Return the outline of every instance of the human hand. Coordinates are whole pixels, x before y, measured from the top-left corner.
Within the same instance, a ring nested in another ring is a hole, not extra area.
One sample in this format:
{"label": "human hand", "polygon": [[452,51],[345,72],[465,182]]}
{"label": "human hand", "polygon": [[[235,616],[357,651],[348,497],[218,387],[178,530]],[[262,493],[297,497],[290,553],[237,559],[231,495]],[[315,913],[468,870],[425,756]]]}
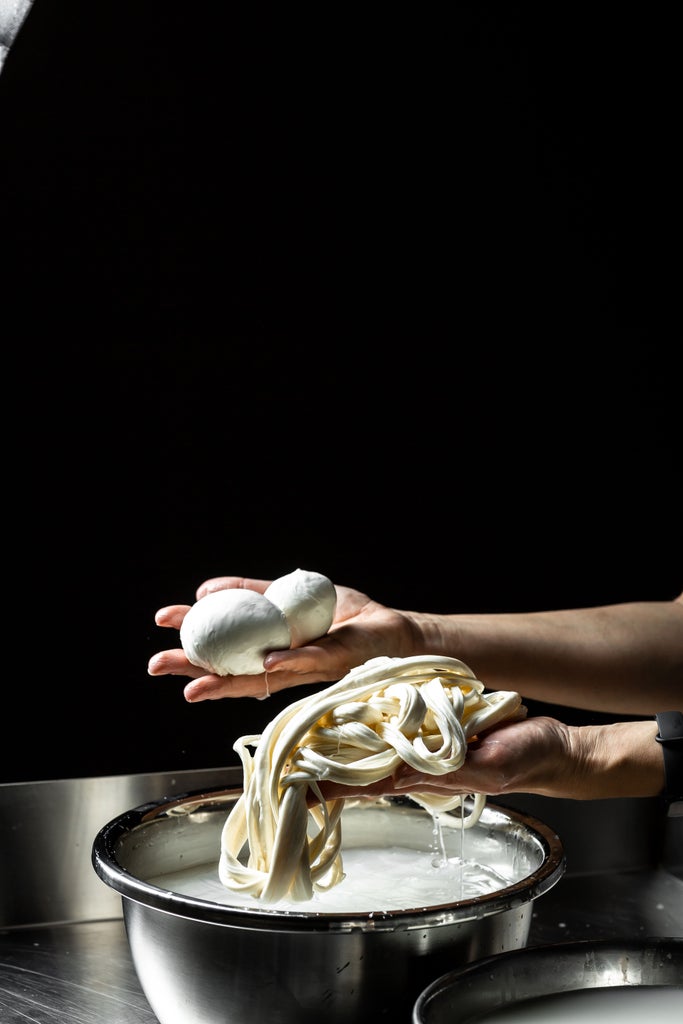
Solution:
{"label": "human hand", "polygon": [[609,723],[595,726],[569,726],[551,717],[541,716],[504,721],[470,741],[463,766],[440,777],[419,773],[403,762],[390,777],[365,787],[354,788],[324,781],[318,784],[325,799],[406,795],[422,793],[449,797],[474,793],[495,796],[511,793],[529,793],[564,799],[603,799],[619,797],[652,797],[661,793],[665,781],[661,746],[655,742],[658,724],[651,720]]}
{"label": "human hand", "polygon": [[[303,647],[271,652],[264,658],[264,673],[256,675],[217,676],[191,664],[181,648],[160,651],[149,660],[148,671],[151,676],[169,675],[190,677],[191,681],[184,687],[184,697],[190,702],[231,697],[249,696],[262,698],[271,693],[291,687],[321,682],[332,682],[343,677],[352,668],[376,656],[405,657],[415,652],[417,626],[410,615],[383,606],[357,590],[336,585],[337,602],[334,622],[325,636]],[[206,580],[196,590],[197,601],[212,592],[228,589],[244,589],[264,593],[271,581],[224,575]],[[189,609],[190,605],[169,605],[158,610],[154,618],[158,627],[179,629]]]}
{"label": "human hand", "polygon": [[528,792],[545,793],[563,784],[562,775],[567,774],[567,785],[572,773],[570,734],[569,726],[549,717],[526,718],[521,716],[507,720],[481,733],[469,742],[465,761],[459,769],[442,775],[432,775],[417,771],[403,761],[393,775],[364,787],[354,787],[323,781],[319,785],[325,800],[332,800],[342,797],[376,798],[380,796],[407,796],[418,793],[449,797],[477,793],[493,796],[511,792]]}

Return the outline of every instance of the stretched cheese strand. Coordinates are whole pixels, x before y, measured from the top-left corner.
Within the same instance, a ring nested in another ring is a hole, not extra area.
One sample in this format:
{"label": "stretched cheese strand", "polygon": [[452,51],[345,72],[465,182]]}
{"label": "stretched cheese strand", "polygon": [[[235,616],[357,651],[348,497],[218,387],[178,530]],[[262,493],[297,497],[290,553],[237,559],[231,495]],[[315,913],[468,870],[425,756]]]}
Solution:
{"label": "stretched cheese strand", "polygon": [[[233,744],[243,763],[244,791],[227,818],[222,832],[219,878],[231,890],[249,893],[267,903],[310,899],[312,892],[331,888],[344,878],[341,851],[341,816],[345,800],[324,801],[318,783],[323,779],[358,787],[389,777],[403,761],[424,774],[443,775],[463,766],[469,738],[518,712],[522,698],[516,693],[505,691],[486,692],[466,664],[454,658],[421,656],[408,658],[375,658],[358,667],[330,687],[292,703],[270,722],[261,735],[243,736]],[[461,795],[449,797],[411,792],[410,796],[434,814],[463,804]],[[487,798],[475,793],[473,811],[462,820],[463,828],[477,823]],[[249,853],[247,865],[237,859],[247,842]],[[256,747],[253,757],[247,748]]]}

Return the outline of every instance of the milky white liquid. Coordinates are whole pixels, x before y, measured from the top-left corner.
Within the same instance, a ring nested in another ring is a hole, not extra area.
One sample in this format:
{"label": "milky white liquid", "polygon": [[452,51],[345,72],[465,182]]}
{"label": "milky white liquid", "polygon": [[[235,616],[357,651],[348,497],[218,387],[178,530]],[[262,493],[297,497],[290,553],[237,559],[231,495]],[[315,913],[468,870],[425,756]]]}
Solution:
{"label": "milky white liquid", "polygon": [[464,830],[458,821],[447,815],[432,817],[423,810],[409,807],[351,805],[344,808],[342,830],[342,862],[345,878],[330,890],[317,892],[307,901],[267,904],[252,896],[234,891],[223,885],[218,876],[220,833],[216,835],[215,847],[200,860],[181,867],[177,859],[162,872],[144,875],[145,880],[158,887],[188,897],[230,906],[305,913],[356,913],[371,914],[384,911],[416,910],[488,895],[522,880],[541,864],[542,852],[516,824],[506,824],[503,816],[489,808],[485,813],[492,827],[482,823]]}
{"label": "milky white liquid", "polygon": [[[493,868],[454,857],[443,859],[432,852],[398,847],[357,847],[345,851],[343,858],[345,878],[330,890],[314,894],[311,900],[295,902],[282,901],[273,905],[276,909],[324,913],[355,912],[370,913],[391,910],[417,909],[484,895],[508,886],[511,881]],[[218,878],[217,865],[213,863],[146,879],[152,884],[186,896],[228,905],[253,908],[269,906],[251,896],[234,892],[226,888]]]}
{"label": "milky white liquid", "polygon": [[577,1024],[646,1024],[649,1020],[661,1024],[680,1024],[683,1020],[683,978],[680,986],[622,986],[593,989],[586,989],[528,1000],[515,1006],[495,1011],[480,1019],[483,1024]]}

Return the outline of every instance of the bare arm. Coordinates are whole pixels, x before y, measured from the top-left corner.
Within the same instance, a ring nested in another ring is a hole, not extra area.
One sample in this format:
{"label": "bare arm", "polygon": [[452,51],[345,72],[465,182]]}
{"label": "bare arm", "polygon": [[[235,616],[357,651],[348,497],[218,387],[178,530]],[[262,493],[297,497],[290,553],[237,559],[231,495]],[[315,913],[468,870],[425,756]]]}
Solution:
{"label": "bare arm", "polygon": [[648,797],[660,795],[665,785],[662,747],[655,740],[658,728],[655,721],[622,722],[607,725],[571,727],[549,717],[537,717],[499,725],[470,744],[464,765],[456,771],[440,776],[423,775],[404,763],[393,777],[359,790],[324,782],[320,786],[327,799],[353,795],[365,797],[423,792],[448,796],[478,792],[493,796],[517,792],[580,800],[619,797]]}
{"label": "bare arm", "polygon": [[[336,681],[352,668],[376,656],[408,657],[418,654],[442,654],[466,661],[488,690],[516,690],[522,697],[573,707],[649,718],[659,711],[680,710],[683,704],[683,594],[673,601],[628,603],[595,608],[508,614],[439,615],[390,609],[349,588],[339,587],[336,621],[325,638],[299,649],[273,652],[264,659],[264,675],[220,678],[191,666],[181,650],[162,651],[150,661],[150,674],[190,675],[185,691],[188,700],[214,699],[227,696],[259,695],[303,684]],[[404,764],[393,778],[366,788],[358,795],[429,791],[448,795],[477,792],[495,796],[516,791],[577,799],[658,795],[664,787],[663,752],[656,740],[657,724],[651,720],[573,727],[545,716],[500,725],[471,742],[465,764],[456,772],[439,777],[419,775]],[[205,581],[197,597],[213,589],[240,586],[263,591],[268,582],[229,577]],[[188,606],[171,606],[157,612],[157,624],[178,629]],[[348,788],[323,783],[327,798],[352,795]]]}
{"label": "bare arm", "polygon": [[[590,710],[642,715],[680,708],[683,701],[683,595],[672,601],[642,602],[574,610],[504,614],[442,615],[391,609],[350,588],[337,586],[338,603],[334,625],[323,639],[299,649],[272,652],[264,659],[264,674],[253,676],[218,677],[191,666],[181,649],[161,651],[150,660],[149,674],[190,676],[184,692],[189,701],[245,696],[261,696],[289,687],[339,680],[353,667],[377,656],[407,657],[423,653],[453,656],[465,661],[488,689],[513,689],[530,699]],[[228,576],[207,580],[197,589],[198,598],[213,590],[237,587],[265,591],[269,581]],[[175,605],[160,609],[155,619],[160,626],[178,629],[189,606]]]}
{"label": "bare arm", "polygon": [[449,650],[473,667],[488,689],[515,689],[526,698],[597,711],[650,715],[662,710],[680,709],[683,704],[683,595],[672,602],[644,602],[562,611],[466,616],[421,616],[420,626],[430,652]]}

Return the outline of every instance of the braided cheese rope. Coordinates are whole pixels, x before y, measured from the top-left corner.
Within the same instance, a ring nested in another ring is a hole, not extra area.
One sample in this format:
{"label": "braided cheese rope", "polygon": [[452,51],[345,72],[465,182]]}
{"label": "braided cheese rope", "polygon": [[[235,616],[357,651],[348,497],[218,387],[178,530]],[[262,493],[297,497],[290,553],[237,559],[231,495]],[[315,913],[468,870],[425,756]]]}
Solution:
{"label": "braided cheese rope", "polygon": [[[421,656],[402,659],[385,657],[369,660],[326,689],[289,705],[269,723],[262,735],[243,736],[233,744],[243,763],[244,790],[229,814],[222,831],[219,876],[226,888],[253,895],[266,903],[309,900],[313,891],[330,889],[344,878],[341,851],[341,815],[345,799],[324,801],[317,782],[326,779],[358,788],[389,777],[403,761],[422,773],[438,776],[459,769],[465,761],[468,739],[519,712],[521,699],[518,693],[503,691],[487,693],[466,664],[454,658]],[[462,795],[450,797],[410,792],[410,796],[433,814],[462,805]],[[477,822],[486,803],[486,796],[475,793],[473,810],[461,823],[466,829]],[[246,842],[250,853],[246,866],[237,859]],[[256,747],[253,757],[246,748]]]}

